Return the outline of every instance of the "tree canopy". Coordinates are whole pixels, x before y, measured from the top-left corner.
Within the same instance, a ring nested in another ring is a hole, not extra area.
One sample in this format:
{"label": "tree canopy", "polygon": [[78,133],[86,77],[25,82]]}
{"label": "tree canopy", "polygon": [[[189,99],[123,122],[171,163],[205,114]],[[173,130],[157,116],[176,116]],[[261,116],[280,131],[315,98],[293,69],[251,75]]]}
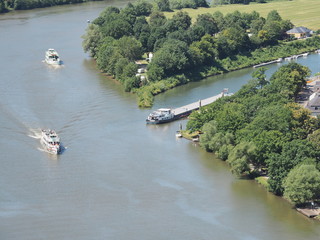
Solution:
{"label": "tree canopy", "polygon": [[[267,80],[264,73],[265,69],[259,69],[252,74],[253,78],[236,93],[232,96],[221,98],[210,105],[202,108],[200,112],[195,112],[190,115],[187,127],[190,131],[199,130],[203,132],[200,139],[200,144],[208,151],[216,153],[222,160],[226,160],[230,165],[232,172],[239,176],[250,176],[252,172],[261,169],[267,169],[269,180],[269,190],[278,195],[284,195],[294,202],[298,203],[311,199],[307,193],[302,201],[300,196],[296,198],[292,189],[296,183],[292,183],[293,177],[288,177],[295,167],[312,162],[315,168],[319,171],[319,152],[320,148],[319,119],[312,117],[308,111],[294,102],[296,95],[305,85],[305,79],[310,73],[309,69],[296,63],[290,63],[281,67]],[[305,187],[314,196],[318,196],[317,189]],[[319,181],[316,176],[311,181]]]}

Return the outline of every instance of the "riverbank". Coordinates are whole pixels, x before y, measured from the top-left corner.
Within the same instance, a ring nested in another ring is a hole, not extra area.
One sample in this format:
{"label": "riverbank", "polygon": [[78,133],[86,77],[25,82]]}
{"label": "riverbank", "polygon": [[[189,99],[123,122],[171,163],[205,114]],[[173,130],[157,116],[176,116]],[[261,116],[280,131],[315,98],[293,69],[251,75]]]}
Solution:
{"label": "riverbank", "polygon": [[314,36],[314,37],[301,40],[295,40],[291,42],[282,42],[281,44],[274,46],[258,49],[252,52],[247,53],[243,55],[235,55],[230,58],[218,59],[216,65],[208,66],[204,66],[187,71],[183,74],[175,75],[157,82],[153,82],[141,88],[131,90],[138,94],[138,103],[139,107],[146,108],[152,107],[154,100],[154,96],[164,92],[175,87],[195,81],[200,81],[206,78],[234,71],[257,66],[264,63],[274,61],[279,62],[279,59],[284,59],[293,56],[304,55],[306,58],[308,54],[316,52],[319,48],[320,42],[320,36]]}
{"label": "riverbank", "polygon": [[25,10],[30,10],[40,8],[44,8],[62,5],[76,4],[88,2],[93,1],[104,1],[102,0],[54,0],[56,1],[48,0],[44,0],[40,1],[36,0],[23,1],[19,1],[11,0],[13,1],[5,0],[4,1],[0,3],[0,13],[5,13],[14,11]]}

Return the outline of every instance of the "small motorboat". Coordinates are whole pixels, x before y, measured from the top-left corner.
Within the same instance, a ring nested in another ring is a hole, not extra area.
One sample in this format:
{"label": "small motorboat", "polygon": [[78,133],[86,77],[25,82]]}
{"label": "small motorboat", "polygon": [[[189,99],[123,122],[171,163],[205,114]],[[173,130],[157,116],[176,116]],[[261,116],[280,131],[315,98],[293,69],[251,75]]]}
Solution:
{"label": "small motorboat", "polygon": [[52,49],[54,48],[49,48],[45,53],[45,61],[47,64],[54,65],[60,65],[62,64],[62,60],[61,62],[59,55],[56,50]]}
{"label": "small motorboat", "polygon": [[41,143],[43,144],[47,151],[53,154],[57,154],[61,153],[62,148],[61,146],[60,139],[57,134],[54,130],[46,129],[42,129],[41,134]]}

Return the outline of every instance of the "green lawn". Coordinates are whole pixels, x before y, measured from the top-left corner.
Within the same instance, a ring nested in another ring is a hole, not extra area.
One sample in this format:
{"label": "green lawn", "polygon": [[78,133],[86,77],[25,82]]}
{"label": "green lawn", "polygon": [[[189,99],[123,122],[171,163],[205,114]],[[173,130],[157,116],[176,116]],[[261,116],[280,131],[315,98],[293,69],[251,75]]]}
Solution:
{"label": "green lawn", "polygon": [[[227,13],[233,12],[237,10],[241,12],[249,12],[255,11],[259,12],[261,16],[266,17],[268,13],[272,10],[277,10],[281,17],[285,20],[289,20],[296,26],[303,26],[308,28],[312,30],[316,30],[320,29],[320,0],[284,0],[280,1],[277,1],[264,4],[259,4],[253,3],[249,5],[240,5],[236,4],[232,5],[225,5],[214,7],[209,8],[189,9],[182,10],[188,12],[194,21],[199,14],[208,13],[212,13],[216,11],[221,11],[224,15]],[[166,16],[170,18],[174,13],[165,13]]]}

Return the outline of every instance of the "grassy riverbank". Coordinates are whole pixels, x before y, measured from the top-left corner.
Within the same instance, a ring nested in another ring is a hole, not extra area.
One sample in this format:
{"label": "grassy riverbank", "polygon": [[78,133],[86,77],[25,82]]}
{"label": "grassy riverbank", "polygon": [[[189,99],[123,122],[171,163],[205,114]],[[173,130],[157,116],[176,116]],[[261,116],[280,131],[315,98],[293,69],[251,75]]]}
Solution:
{"label": "grassy riverbank", "polygon": [[[221,60],[217,60],[219,68],[215,65],[196,68],[189,72],[186,70],[184,74],[176,75],[158,82],[151,83],[144,87],[137,90],[138,94],[138,105],[145,108],[153,106],[154,96],[166,91],[179,85],[185,84],[192,81],[198,81],[204,78],[212,76],[253,66],[258,64],[275,60],[279,58],[283,58],[294,55],[297,55],[308,52],[313,52],[320,48],[320,39],[317,35],[316,37],[303,40],[297,40],[290,42],[284,42],[277,45],[259,49],[245,54],[232,56]],[[184,78],[184,82],[180,80]]]}
{"label": "grassy riverbank", "polygon": [[[231,13],[235,11],[245,12],[250,13],[253,11],[259,12],[262,17],[266,17],[269,12],[275,9],[281,16],[284,19],[290,20],[295,26],[303,26],[313,30],[317,30],[320,29],[320,16],[319,12],[320,6],[320,0],[294,0],[292,1],[284,0],[282,1],[274,1],[263,4],[251,3],[249,5],[235,4],[225,5],[221,5],[214,7],[209,8],[187,9],[183,9],[183,11],[187,12],[192,18],[194,22],[199,14],[209,13],[213,13],[219,11],[224,14]],[[170,18],[179,10],[172,12],[165,12],[166,17]]]}

